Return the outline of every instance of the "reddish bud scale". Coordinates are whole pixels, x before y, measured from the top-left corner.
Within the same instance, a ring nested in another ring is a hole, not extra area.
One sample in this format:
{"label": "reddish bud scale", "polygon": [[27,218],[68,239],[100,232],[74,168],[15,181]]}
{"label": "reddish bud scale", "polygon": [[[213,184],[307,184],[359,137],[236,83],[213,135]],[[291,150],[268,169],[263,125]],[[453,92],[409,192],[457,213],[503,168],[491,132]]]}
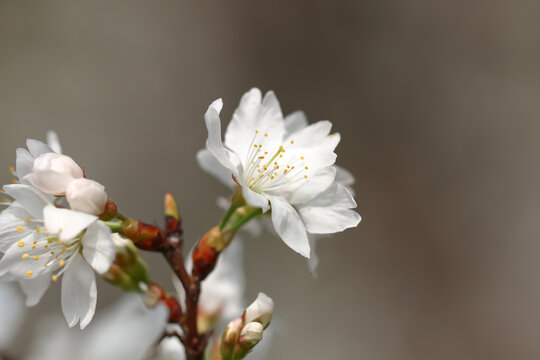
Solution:
{"label": "reddish bud scale", "polygon": [[169,295],[160,285],[153,283],[148,286],[147,292],[164,303],[168,307],[170,315],[169,322],[175,323],[179,323],[182,316],[183,315],[181,306],[177,300]]}
{"label": "reddish bud scale", "polygon": [[216,264],[219,253],[214,247],[208,244],[209,240],[209,237],[205,235],[200,241],[197,245],[193,252],[192,258],[193,260],[193,269],[192,274],[202,280],[212,271]]}
{"label": "reddish bud scale", "polygon": [[179,323],[182,316],[182,309],[179,303],[176,299],[169,297],[161,300],[166,304],[166,305],[169,309],[170,313],[169,322],[175,323]]}
{"label": "reddish bud scale", "polygon": [[166,233],[170,234],[175,233],[182,233],[182,231],[179,220],[176,218],[172,216],[168,215],[166,215],[165,220],[165,225]]}
{"label": "reddish bud scale", "polygon": [[107,200],[103,214],[100,215],[100,220],[105,221],[109,221],[115,218],[117,214],[118,210],[117,205],[111,200]]}
{"label": "reddish bud scale", "polygon": [[158,251],[168,246],[166,238],[162,230],[155,226],[143,223],[137,220],[129,219],[124,222],[120,234],[132,240],[137,247],[144,250],[154,251]]}

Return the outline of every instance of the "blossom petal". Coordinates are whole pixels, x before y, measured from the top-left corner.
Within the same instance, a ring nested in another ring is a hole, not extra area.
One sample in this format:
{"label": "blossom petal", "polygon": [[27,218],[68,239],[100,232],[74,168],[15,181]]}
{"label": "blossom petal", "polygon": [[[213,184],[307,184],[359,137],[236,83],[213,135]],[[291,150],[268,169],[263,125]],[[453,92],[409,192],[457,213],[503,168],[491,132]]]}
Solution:
{"label": "blossom petal", "polygon": [[232,171],[234,175],[237,174],[237,167],[231,160],[229,154],[224,147],[221,138],[221,125],[219,115],[223,105],[222,99],[218,99],[210,105],[205,115],[205,120],[208,132],[208,137],[206,143],[207,148],[222,165]]}
{"label": "blossom petal", "polygon": [[67,241],[72,239],[85,229],[93,222],[97,220],[96,216],[91,215],[71,210],[55,208],[53,205],[47,205],[44,210],[44,218],[45,226],[49,233],[59,233],[60,240]]}
{"label": "blossom petal", "polygon": [[244,159],[249,148],[249,142],[254,135],[257,125],[257,118],[259,115],[261,108],[261,100],[262,96],[260,90],[257,88],[253,88],[242,96],[239,105],[234,112],[232,119],[227,128],[225,134],[225,145],[230,149],[239,155],[240,159]]}
{"label": "blossom petal", "polygon": [[285,117],[285,127],[287,135],[297,132],[304,128],[308,126],[308,121],[306,116],[303,111],[295,111]]}
{"label": "blossom petal", "polygon": [[111,234],[110,228],[100,221],[97,221],[90,225],[82,239],[83,248],[82,253],[84,258],[92,267],[96,271],[101,274],[102,274],[108,271],[115,257],[115,249]]}
{"label": "blossom petal", "polygon": [[61,195],[65,193],[69,184],[74,178],[58,172],[50,170],[33,170],[32,172],[24,177],[23,180],[27,181],[39,189],[45,192],[50,194]]}
{"label": "blossom petal", "polygon": [[33,164],[34,158],[29,151],[23,148],[18,148],[16,151],[16,174],[22,184],[28,181],[23,178],[32,171]]}
{"label": "blossom petal", "polygon": [[44,294],[49,287],[51,282],[51,276],[38,276],[38,277],[26,279],[20,279],[19,283],[23,291],[26,295],[26,306],[30,307],[34,306],[39,303]]}
{"label": "blossom petal", "polygon": [[334,181],[336,174],[336,169],[333,167],[327,167],[319,170],[314,174],[307,179],[301,186],[297,186],[292,193],[288,201],[292,204],[304,203],[314,198],[321,193],[330,187]]}
{"label": "blossom petal", "polygon": [[289,247],[307,258],[310,258],[310,247],[305,227],[303,222],[296,210],[282,197],[276,196],[269,196],[272,207],[272,222],[276,231],[282,239]]}
{"label": "blossom petal", "polygon": [[242,188],[242,193],[246,203],[252,206],[256,207],[261,208],[263,213],[267,212],[270,208],[269,202],[268,198],[250,189],[245,183],[241,175],[238,179]]}
{"label": "blossom petal", "polygon": [[0,213],[0,252],[6,252],[7,250],[13,243],[18,241],[27,235],[26,233],[21,233],[17,230],[18,226],[22,226],[25,225],[25,220],[29,215],[18,202],[14,202],[6,209]]}
{"label": "blossom petal", "polygon": [[340,232],[346,229],[357,226],[361,220],[360,215],[353,210],[349,209],[341,208],[308,207],[303,207],[299,211],[308,231],[311,233],[324,234]]}
{"label": "blossom petal", "polygon": [[31,154],[35,157],[37,157],[43,154],[48,153],[55,152],[48,145],[40,141],[32,139],[27,139],[26,144]]}
{"label": "blossom petal", "polygon": [[[268,151],[274,152],[278,150],[282,142],[285,131],[285,127],[282,113],[277,98],[273,92],[267,92],[261,102],[261,94],[259,89],[253,88],[243,96],[225,133],[225,146],[233,151],[241,161],[248,162],[248,155],[252,150],[251,146],[258,144]],[[249,165],[245,162],[244,166]]]}
{"label": "blossom petal", "polygon": [[49,130],[47,133],[47,143],[50,148],[55,152],[59,154],[62,154],[62,150],[57,133],[55,131]]}
{"label": "blossom petal", "polygon": [[32,276],[37,276],[44,269],[42,261],[34,261],[30,259],[23,260],[23,254],[28,253],[34,239],[34,233],[29,233],[21,240],[12,244],[8,249],[0,261],[0,276],[2,276],[8,272],[20,278],[26,277],[27,272],[31,272]]}
{"label": "blossom petal", "polygon": [[27,185],[19,184],[12,184],[8,185],[3,185],[3,191],[10,196],[14,198],[17,202],[21,204],[28,213],[34,218],[38,219],[42,219],[43,215],[43,208],[51,203],[47,198],[47,197],[36,189],[31,186]]}
{"label": "blossom petal", "polygon": [[204,149],[197,152],[197,159],[199,164],[201,168],[215,177],[231,189],[235,183],[232,177],[232,171],[224,166],[214,157],[210,151]]}
{"label": "blossom petal", "polygon": [[83,329],[89,324],[95,312],[97,297],[96,281],[94,272],[78,253],[70,264],[63,275],[61,296],[62,310],[69,327],[73,327],[80,322],[80,328]]}
{"label": "blossom petal", "polygon": [[346,208],[351,209],[356,207],[356,203],[352,195],[346,187],[336,182],[334,182],[329,188],[307,203],[299,206],[314,207],[324,207],[328,208],[332,207],[337,208]]}

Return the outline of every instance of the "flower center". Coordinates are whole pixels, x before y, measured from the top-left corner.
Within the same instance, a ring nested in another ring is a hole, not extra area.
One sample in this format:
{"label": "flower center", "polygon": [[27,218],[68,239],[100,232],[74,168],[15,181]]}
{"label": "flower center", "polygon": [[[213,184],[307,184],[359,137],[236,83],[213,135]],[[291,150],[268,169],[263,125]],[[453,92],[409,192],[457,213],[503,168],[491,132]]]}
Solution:
{"label": "flower center", "polygon": [[[307,172],[308,167],[304,156],[285,156],[286,150],[282,144],[272,144],[268,139],[268,135],[266,132],[258,145],[257,140],[260,131],[256,130],[251,142],[245,161],[244,174],[244,180],[248,187],[257,192],[271,190],[286,185],[291,185],[297,182],[308,178]],[[268,151],[265,151],[265,147],[275,148],[279,146],[270,158]],[[290,140],[290,144],[294,146],[294,140]]]}

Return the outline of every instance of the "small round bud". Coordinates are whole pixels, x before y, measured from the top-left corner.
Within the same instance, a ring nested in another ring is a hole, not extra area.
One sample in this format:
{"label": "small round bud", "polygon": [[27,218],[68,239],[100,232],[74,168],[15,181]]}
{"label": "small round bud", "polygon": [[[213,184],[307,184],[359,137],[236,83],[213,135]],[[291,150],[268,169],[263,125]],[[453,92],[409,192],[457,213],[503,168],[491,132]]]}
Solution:
{"label": "small round bud", "polygon": [[107,195],[104,186],[95,181],[84,178],[79,178],[70,182],[67,188],[66,195],[67,200],[73,210],[95,215],[99,215],[104,212],[107,199]]}
{"label": "small round bud", "polygon": [[24,178],[37,188],[46,193],[59,196],[64,195],[70,182],[75,179],[83,178],[84,175],[82,169],[77,165],[73,159],[65,155],[54,153],[45,153],[34,159],[33,166],[31,172],[27,175]]}
{"label": "small round bud", "polygon": [[259,293],[257,298],[245,311],[243,317],[244,323],[259,322],[265,328],[268,326],[272,318],[273,313],[274,309],[274,304],[272,299],[265,294],[261,292]]}

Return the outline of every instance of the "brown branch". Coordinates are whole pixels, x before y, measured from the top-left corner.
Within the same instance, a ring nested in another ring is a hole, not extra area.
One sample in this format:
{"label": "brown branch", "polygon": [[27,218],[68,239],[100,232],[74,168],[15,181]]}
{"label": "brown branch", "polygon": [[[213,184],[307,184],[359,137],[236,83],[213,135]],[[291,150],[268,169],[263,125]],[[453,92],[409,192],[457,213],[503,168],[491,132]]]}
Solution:
{"label": "brown branch", "polygon": [[[183,313],[178,322],[182,329],[184,334],[172,334],[180,339],[184,345],[188,360],[202,360],[211,332],[199,334],[197,327],[198,305],[200,290],[200,283],[203,278],[196,272],[191,276],[185,267],[182,248],[183,244],[183,232],[180,216],[176,212],[175,216],[167,214],[165,219],[166,221],[165,231],[156,226],[143,223],[137,220],[129,219],[123,221],[121,233],[132,240],[139,249],[157,252],[161,252],[164,256],[172,269],[181,282],[186,294],[186,311]],[[167,333],[163,336],[170,336]]]}

